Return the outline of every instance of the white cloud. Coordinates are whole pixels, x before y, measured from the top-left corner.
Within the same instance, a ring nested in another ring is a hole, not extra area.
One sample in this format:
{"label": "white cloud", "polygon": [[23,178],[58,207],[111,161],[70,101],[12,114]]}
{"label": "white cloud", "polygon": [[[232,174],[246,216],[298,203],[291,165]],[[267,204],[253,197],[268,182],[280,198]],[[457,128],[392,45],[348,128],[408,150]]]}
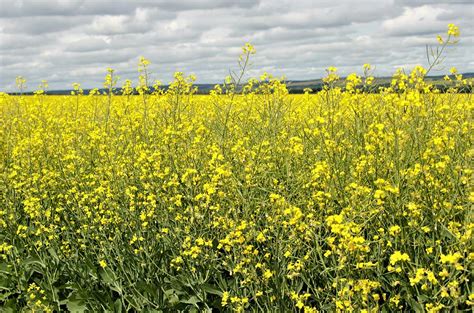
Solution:
{"label": "white cloud", "polygon": [[382,25],[385,31],[392,35],[405,36],[410,35],[414,35],[422,33],[430,33],[443,31],[446,27],[445,23],[438,19],[439,15],[445,12],[446,9],[425,5],[424,6],[411,8],[406,8],[403,14],[395,18],[384,21]]}
{"label": "white cloud", "polygon": [[245,0],[241,1],[219,0],[186,0],[182,1],[160,0],[0,0],[0,90],[9,90],[17,75],[25,76],[29,81],[28,86],[33,89],[43,79],[49,80],[52,89],[68,89],[73,81],[81,82],[85,88],[101,86],[106,67],[113,67],[123,79],[136,77],[136,62],[142,54],[151,60],[153,77],[168,82],[174,70],[197,73],[198,82],[220,82],[235,65],[240,48],[247,41],[253,42],[257,49],[251,73],[256,75],[265,70],[294,79],[311,79],[324,75],[324,68],[331,65],[339,66],[342,75],[359,70],[362,64],[368,62],[377,65],[377,75],[391,75],[395,65],[425,64],[425,44],[436,44],[435,35],[446,31],[446,25],[451,22],[460,25],[462,36],[458,47],[450,49],[446,62],[457,67],[462,71],[474,71],[472,60],[474,37],[472,1],[455,1],[361,0],[357,2],[346,0],[299,0]]}

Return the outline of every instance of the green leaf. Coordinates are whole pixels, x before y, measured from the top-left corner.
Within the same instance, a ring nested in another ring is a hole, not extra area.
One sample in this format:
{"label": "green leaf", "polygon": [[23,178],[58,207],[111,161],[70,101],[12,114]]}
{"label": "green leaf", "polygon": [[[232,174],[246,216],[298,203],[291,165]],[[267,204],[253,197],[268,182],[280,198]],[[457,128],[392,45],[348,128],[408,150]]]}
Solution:
{"label": "green leaf", "polygon": [[157,293],[157,288],[155,285],[146,283],[147,282],[138,282],[137,285],[136,284],[138,290],[145,294],[147,294],[153,297],[155,297]]}
{"label": "green leaf", "polygon": [[108,284],[113,284],[116,280],[115,274],[114,273],[111,269],[107,268],[100,270],[100,272],[99,273],[102,280],[104,282]]}
{"label": "green leaf", "polygon": [[0,301],[2,302],[6,300],[12,293],[13,292],[2,292],[2,294],[0,294]]}
{"label": "green leaf", "polygon": [[7,313],[14,313],[19,311],[16,304],[16,300],[15,299],[11,299],[6,302],[2,304],[2,312]]}
{"label": "green leaf", "polygon": [[0,276],[0,290],[9,290],[12,285],[11,279],[8,277]]}
{"label": "green leaf", "polygon": [[68,309],[71,313],[82,313],[86,311],[86,302],[82,299],[68,299],[66,303],[66,305]]}
{"label": "green leaf", "polygon": [[164,313],[162,312],[164,311],[155,309],[151,308],[153,309],[147,309],[142,312],[146,313]]}
{"label": "green leaf", "polygon": [[28,267],[34,265],[38,265],[42,268],[45,268],[46,266],[39,258],[35,257],[31,257],[23,261],[23,265],[26,267]]}
{"label": "green leaf", "polygon": [[0,265],[0,273],[1,273],[8,274],[6,275],[12,274],[12,269],[8,267],[8,264],[4,262],[1,262]]}
{"label": "green leaf", "polygon": [[164,293],[166,298],[170,304],[174,304],[179,303],[179,298],[174,289],[167,289],[169,290],[165,290]]}
{"label": "green leaf", "polygon": [[216,295],[221,296],[222,296],[223,292],[213,286],[214,285],[209,284],[205,284],[201,286],[202,290],[206,292],[207,293]]}
{"label": "green leaf", "polygon": [[188,312],[191,313],[195,313],[199,312],[197,308],[193,307],[191,307]]}
{"label": "green leaf", "polygon": [[198,303],[201,302],[196,296],[191,296],[191,297],[185,300],[182,300],[180,301],[181,303],[190,304],[198,308],[199,308]]}
{"label": "green leaf", "polygon": [[60,262],[59,261],[59,258],[56,252],[53,248],[49,248],[48,251],[49,253],[56,263]]}
{"label": "green leaf", "polygon": [[407,301],[409,304],[411,308],[414,312],[424,312],[423,306],[414,299],[413,298],[409,298]]}
{"label": "green leaf", "polygon": [[117,299],[114,303],[114,312],[117,313],[122,313],[122,304],[121,299]]}

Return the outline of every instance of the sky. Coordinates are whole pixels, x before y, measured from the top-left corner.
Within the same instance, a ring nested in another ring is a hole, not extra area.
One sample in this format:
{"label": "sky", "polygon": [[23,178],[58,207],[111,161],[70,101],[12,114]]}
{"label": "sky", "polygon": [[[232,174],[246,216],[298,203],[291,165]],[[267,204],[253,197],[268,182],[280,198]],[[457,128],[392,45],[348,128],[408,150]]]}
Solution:
{"label": "sky", "polygon": [[458,45],[449,47],[444,66],[431,74],[446,74],[451,66],[457,67],[460,72],[474,72],[474,0],[433,1],[425,0],[360,0],[356,1],[336,0],[311,1],[307,0],[135,0],[0,0],[0,91],[15,91],[15,77],[20,75],[27,79],[27,90],[36,90],[42,79],[49,81],[49,89],[70,89],[73,82],[78,82],[85,88],[102,87],[107,67],[115,69],[121,83],[126,79],[137,80],[137,66],[140,55],[150,60],[151,78],[169,83],[175,70],[197,75],[197,83],[220,83],[236,65],[241,47],[248,41],[255,46],[257,53],[252,58],[248,75],[256,77],[265,72],[292,80],[302,80],[324,77],[326,67],[336,66],[342,76],[354,72],[361,73],[363,63],[375,65],[375,76],[391,75],[399,67],[410,68],[417,64],[426,65],[425,45],[437,45],[436,34],[445,34],[448,22],[460,26],[461,39]]}

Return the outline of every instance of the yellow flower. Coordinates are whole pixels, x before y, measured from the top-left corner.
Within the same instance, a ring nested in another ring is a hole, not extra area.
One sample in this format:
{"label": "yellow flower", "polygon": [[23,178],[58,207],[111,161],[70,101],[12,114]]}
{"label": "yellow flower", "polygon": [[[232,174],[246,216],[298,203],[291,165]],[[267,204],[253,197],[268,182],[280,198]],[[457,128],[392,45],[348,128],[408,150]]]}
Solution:
{"label": "yellow flower", "polygon": [[260,231],[256,238],[257,242],[265,242],[266,240],[265,235],[261,232]]}
{"label": "yellow flower", "polygon": [[99,263],[99,265],[103,268],[107,267],[107,265],[106,261],[102,260],[100,260]]}
{"label": "yellow flower", "polygon": [[460,36],[460,32],[459,27],[453,24],[448,24],[448,29],[447,34],[455,37],[459,37]]}
{"label": "yellow flower", "polygon": [[425,271],[423,268],[418,268],[420,269],[417,269],[415,277],[409,279],[411,287],[412,286],[413,286],[420,282],[424,277]]}
{"label": "yellow flower", "polygon": [[440,296],[443,298],[447,298],[449,297],[449,293],[447,289],[448,288],[442,287],[441,290]]}
{"label": "yellow flower", "polygon": [[222,295],[221,304],[223,307],[227,305],[228,303],[229,298],[230,296],[229,292],[225,291]]}
{"label": "yellow flower", "polygon": [[300,300],[298,300],[296,304],[296,307],[300,309],[302,309],[304,307],[304,303]]}
{"label": "yellow flower", "polygon": [[428,270],[426,270],[425,273],[426,273],[426,277],[428,280],[429,281],[433,284],[437,284],[438,282],[438,280],[436,278],[434,273]]}
{"label": "yellow flower", "polygon": [[142,55],[139,59],[139,65],[143,67],[145,67],[149,65],[150,63],[150,61],[144,57]]}
{"label": "yellow flower", "polygon": [[444,307],[444,305],[442,304],[438,304],[436,305],[431,303],[427,303],[425,306],[427,312],[430,313],[435,313],[441,311]]}
{"label": "yellow flower", "polygon": [[390,257],[390,263],[391,265],[395,265],[397,262],[402,261],[410,261],[409,255],[405,253],[402,254],[400,251],[395,251]]}
{"label": "yellow flower", "polygon": [[245,44],[242,49],[242,53],[245,54],[255,54],[256,52],[256,50],[253,45],[249,43],[245,43]]}
{"label": "yellow flower", "polygon": [[446,278],[449,276],[449,273],[446,268],[442,268],[444,269],[438,273],[440,274],[437,274],[441,277]]}
{"label": "yellow flower", "polygon": [[398,305],[400,301],[400,295],[396,295],[392,297],[391,297],[389,301],[391,302],[389,303],[393,303],[395,306],[399,306]]}
{"label": "yellow flower", "polygon": [[451,264],[455,264],[459,261],[458,260],[462,258],[461,254],[457,252],[453,254],[446,254],[448,255],[441,254],[441,255],[440,259],[441,263],[446,264],[446,263]]}
{"label": "yellow flower", "polygon": [[468,300],[466,300],[466,304],[468,305],[472,305],[470,306],[474,305],[474,293],[471,293],[468,298]]}
{"label": "yellow flower", "polygon": [[268,269],[267,268],[263,274],[264,279],[266,280],[270,279],[273,275],[273,272]]}
{"label": "yellow flower", "polygon": [[393,236],[394,236],[399,233],[400,233],[401,229],[400,226],[396,225],[389,228],[389,233]]}

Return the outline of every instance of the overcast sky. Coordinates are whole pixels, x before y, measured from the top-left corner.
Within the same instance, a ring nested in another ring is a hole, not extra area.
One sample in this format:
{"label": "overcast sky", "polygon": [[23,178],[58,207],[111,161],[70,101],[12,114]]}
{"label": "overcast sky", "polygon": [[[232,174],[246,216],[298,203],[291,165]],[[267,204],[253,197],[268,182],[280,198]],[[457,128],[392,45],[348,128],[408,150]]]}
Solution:
{"label": "overcast sky", "polygon": [[256,76],[265,71],[278,76],[285,75],[288,79],[299,80],[323,77],[328,66],[337,66],[343,75],[356,71],[360,73],[364,62],[376,65],[376,76],[391,75],[397,67],[409,68],[416,64],[426,65],[425,44],[436,44],[435,34],[446,32],[447,23],[455,23],[461,27],[461,43],[447,50],[446,67],[433,74],[446,73],[450,66],[456,66],[462,72],[474,72],[474,0],[442,1],[380,0],[366,1],[324,0],[320,1],[294,0],[173,0],[0,0],[0,91],[14,91],[15,76],[21,75],[26,78],[29,91],[35,89],[42,79],[49,80],[50,89],[70,89],[73,82],[80,82],[84,88],[101,87],[107,67],[115,68],[122,81],[127,78],[136,80],[138,58],[143,55],[151,61],[152,78],[168,83],[174,71],[197,74],[199,83],[221,82],[231,68],[235,68],[240,48],[246,42],[251,42],[257,49],[250,74]]}

